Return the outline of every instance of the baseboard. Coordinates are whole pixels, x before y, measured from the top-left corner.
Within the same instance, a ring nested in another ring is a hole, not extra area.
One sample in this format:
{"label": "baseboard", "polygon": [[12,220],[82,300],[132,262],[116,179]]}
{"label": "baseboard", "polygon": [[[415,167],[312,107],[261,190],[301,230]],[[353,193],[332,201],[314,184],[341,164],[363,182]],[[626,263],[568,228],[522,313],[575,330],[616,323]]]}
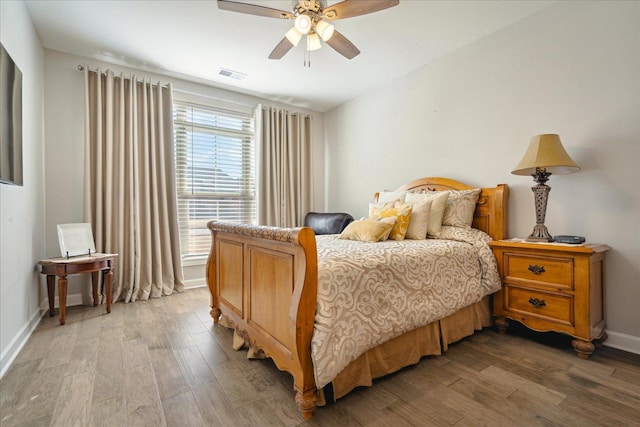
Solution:
{"label": "baseboard", "polygon": [[0,379],[2,378],[26,343],[39,323],[45,311],[44,312],[40,306],[37,311],[33,313],[29,320],[14,337],[4,351],[0,355]]}
{"label": "baseboard", "polygon": [[636,354],[640,354],[640,337],[616,332],[614,331],[606,330],[608,337],[603,343],[603,345]]}
{"label": "baseboard", "polygon": [[207,286],[205,278],[199,278],[195,279],[185,280],[184,283],[185,289],[189,289],[202,287]]}
{"label": "baseboard", "polygon": [[[76,293],[78,294],[73,294],[67,295],[66,306],[67,307],[81,305],[83,305],[83,298],[81,293]],[[48,300],[44,300],[40,306],[41,309],[48,310]],[[59,298],[56,296],[54,300],[54,307],[59,309]]]}
{"label": "baseboard", "polygon": [[[28,340],[44,315],[48,313],[49,309],[48,299],[44,299],[40,304],[37,311],[33,313],[29,320],[14,337],[5,350],[0,356],[0,378],[2,378]],[[78,305],[82,305],[82,294],[72,294],[67,296],[67,307]],[[54,301],[54,307],[59,308],[59,300],[57,296]]]}

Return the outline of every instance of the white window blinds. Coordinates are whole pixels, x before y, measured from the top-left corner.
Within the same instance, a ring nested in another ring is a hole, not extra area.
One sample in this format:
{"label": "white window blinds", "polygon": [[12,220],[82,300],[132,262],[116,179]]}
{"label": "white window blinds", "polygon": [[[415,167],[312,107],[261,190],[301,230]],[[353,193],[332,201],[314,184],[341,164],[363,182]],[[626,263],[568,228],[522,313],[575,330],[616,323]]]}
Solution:
{"label": "white window blinds", "polygon": [[201,105],[174,100],[174,135],[179,225],[183,259],[203,258],[208,255],[211,242],[210,233],[206,226],[207,222],[213,219],[241,223],[256,223],[256,209],[254,153],[254,123],[253,114],[205,105]]}

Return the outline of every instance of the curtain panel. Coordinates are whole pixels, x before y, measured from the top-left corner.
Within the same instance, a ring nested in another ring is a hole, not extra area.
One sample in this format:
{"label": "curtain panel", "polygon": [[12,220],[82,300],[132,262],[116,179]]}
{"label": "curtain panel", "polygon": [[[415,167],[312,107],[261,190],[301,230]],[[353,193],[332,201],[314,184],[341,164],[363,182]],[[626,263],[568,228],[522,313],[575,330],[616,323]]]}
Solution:
{"label": "curtain panel", "polygon": [[129,78],[114,75],[112,71],[91,71],[86,65],[84,69],[85,85],[85,220],[91,223],[94,231],[96,249],[100,252],[119,254],[114,272],[113,301],[131,302],[184,291],[179,238],[173,146],[172,97],[171,86],[141,82],[133,75]]}
{"label": "curtain panel", "polygon": [[256,110],[257,148],[258,224],[282,227],[297,227],[303,225],[304,217],[310,209],[312,196],[311,143],[311,116],[278,108],[259,105]]}

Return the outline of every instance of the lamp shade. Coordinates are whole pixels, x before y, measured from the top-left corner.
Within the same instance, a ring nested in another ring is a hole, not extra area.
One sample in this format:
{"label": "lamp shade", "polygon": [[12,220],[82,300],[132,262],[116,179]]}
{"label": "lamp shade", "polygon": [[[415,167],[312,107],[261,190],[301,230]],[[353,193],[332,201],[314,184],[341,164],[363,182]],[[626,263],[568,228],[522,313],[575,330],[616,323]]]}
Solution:
{"label": "lamp shade", "polygon": [[300,41],[302,37],[302,34],[293,26],[285,35],[286,37],[293,46],[297,46]]}
{"label": "lamp shade", "polygon": [[302,34],[306,34],[310,31],[312,23],[311,19],[308,15],[304,14],[302,14],[297,16],[294,22],[295,28]]}
{"label": "lamp shade", "polygon": [[318,35],[323,39],[321,40],[327,41],[331,38],[334,32],[334,26],[326,21],[324,20],[320,20],[316,25],[315,30]]}
{"label": "lamp shade", "polygon": [[535,136],[531,140],[529,146],[524,156],[520,162],[511,173],[517,175],[530,175],[535,174],[537,168],[544,169],[551,174],[565,174],[578,171],[580,168],[569,156],[563,147],[558,134],[544,134]]}
{"label": "lamp shade", "polygon": [[314,33],[310,33],[312,34],[307,35],[307,49],[308,51],[312,51],[317,50],[321,48],[320,38],[319,38],[318,34]]}

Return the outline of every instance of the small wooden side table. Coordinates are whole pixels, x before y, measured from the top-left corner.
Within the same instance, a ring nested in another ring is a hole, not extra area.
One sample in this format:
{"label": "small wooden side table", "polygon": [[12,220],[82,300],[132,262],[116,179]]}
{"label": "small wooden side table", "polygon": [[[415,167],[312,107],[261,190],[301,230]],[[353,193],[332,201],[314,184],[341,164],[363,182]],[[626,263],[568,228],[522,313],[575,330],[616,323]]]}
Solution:
{"label": "small wooden side table", "polygon": [[41,273],[47,275],[47,288],[49,303],[49,313],[50,317],[54,317],[55,277],[58,275],[60,318],[60,324],[64,326],[65,322],[67,287],[67,275],[73,274],[88,273],[92,273],[93,302],[93,306],[96,307],[98,302],[98,272],[103,271],[103,280],[106,290],[106,297],[107,313],[111,312],[112,287],[113,267],[118,254],[112,254],[96,253],[89,255],[67,258],[62,257],[43,260],[38,263],[41,265]]}

